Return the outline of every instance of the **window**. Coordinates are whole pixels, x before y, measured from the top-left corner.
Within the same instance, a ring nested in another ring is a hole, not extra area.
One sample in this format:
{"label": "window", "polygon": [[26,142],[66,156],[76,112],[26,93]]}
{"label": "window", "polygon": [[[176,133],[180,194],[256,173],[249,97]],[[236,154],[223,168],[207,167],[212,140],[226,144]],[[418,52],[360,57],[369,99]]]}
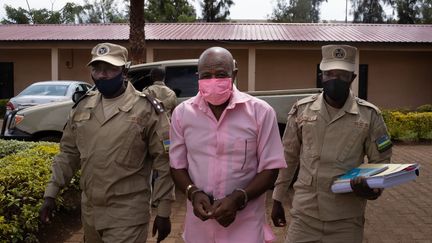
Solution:
{"label": "window", "polygon": [[135,88],[135,89],[139,91],[143,91],[144,88],[152,84],[149,74],[152,68],[153,67],[146,67],[146,68],[134,71],[130,71],[128,74],[128,79],[129,77],[130,81]]}
{"label": "window", "polygon": [[20,93],[18,96],[29,95],[34,95],[53,96],[66,96],[67,91],[68,89],[68,85],[31,85]]}
{"label": "window", "polygon": [[83,91],[89,91],[87,90],[91,89],[92,86],[88,84],[79,84],[80,89],[79,87],[79,89]]}
{"label": "window", "polygon": [[195,96],[198,92],[198,84],[197,65],[191,66],[184,66],[170,67],[166,67],[166,76],[165,81],[166,85],[172,89],[176,93],[177,97],[190,97]]}

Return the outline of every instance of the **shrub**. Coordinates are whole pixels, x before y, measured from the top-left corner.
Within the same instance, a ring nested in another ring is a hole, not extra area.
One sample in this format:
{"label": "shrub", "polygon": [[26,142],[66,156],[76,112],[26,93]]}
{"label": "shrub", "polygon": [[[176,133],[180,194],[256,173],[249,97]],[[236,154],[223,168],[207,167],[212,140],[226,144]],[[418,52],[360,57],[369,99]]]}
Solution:
{"label": "shrub", "polygon": [[384,111],[383,116],[387,126],[390,135],[393,140],[408,141],[413,141],[432,140],[432,112],[412,112],[404,113],[397,111]]}
{"label": "shrub", "polygon": [[3,119],[4,116],[6,111],[6,105],[8,101],[8,99],[0,99],[0,119]]}
{"label": "shrub", "polygon": [[[51,174],[50,168],[53,157],[59,152],[59,148],[58,144],[45,142],[35,143],[11,141],[6,141],[6,144],[10,142],[15,145],[9,147],[9,154],[0,159],[0,242],[37,242],[36,234],[39,228],[39,210],[43,202],[43,194],[47,183],[50,178]],[[64,189],[57,199],[57,203],[58,207],[64,207],[63,200]],[[5,141],[0,140],[1,145],[5,143]]]}
{"label": "shrub", "polygon": [[30,142],[24,142],[13,140],[0,140],[0,159],[8,155],[12,154],[31,148],[35,147],[37,144],[38,143]]}
{"label": "shrub", "polygon": [[432,112],[432,104],[426,104],[424,105],[420,106],[415,110],[418,112]]}

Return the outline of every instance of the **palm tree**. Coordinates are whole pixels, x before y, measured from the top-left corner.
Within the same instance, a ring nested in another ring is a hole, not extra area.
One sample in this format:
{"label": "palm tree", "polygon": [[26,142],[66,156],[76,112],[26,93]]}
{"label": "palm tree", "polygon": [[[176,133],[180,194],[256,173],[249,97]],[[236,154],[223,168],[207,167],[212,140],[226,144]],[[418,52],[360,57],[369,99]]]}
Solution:
{"label": "palm tree", "polygon": [[395,0],[353,0],[352,3],[354,11],[354,22],[373,23],[384,23],[386,17],[385,12],[382,5],[393,5]]}
{"label": "palm tree", "polygon": [[228,17],[230,14],[229,8],[234,4],[233,0],[204,0],[201,3],[203,20],[207,22],[219,22],[226,21]]}
{"label": "palm tree", "polygon": [[130,26],[129,42],[130,46],[130,57],[132,64],[136,64],[143,63],[145,59],[144,60],[145,40],[145,34],[144,29],[145,25],[144,14],[144,0],[130,0],[130,20],[129,18]]}

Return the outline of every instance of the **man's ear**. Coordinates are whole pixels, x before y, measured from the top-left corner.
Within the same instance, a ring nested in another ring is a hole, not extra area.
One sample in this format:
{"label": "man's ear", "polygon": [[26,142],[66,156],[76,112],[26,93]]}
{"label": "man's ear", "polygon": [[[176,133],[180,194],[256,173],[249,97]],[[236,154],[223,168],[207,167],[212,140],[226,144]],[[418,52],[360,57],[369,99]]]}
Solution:
{"label": "man's ear", "polygon": [[235,82],[237,77],[238,70],[239,69],[235,68],[234,69],[232,72],[232,82]]}

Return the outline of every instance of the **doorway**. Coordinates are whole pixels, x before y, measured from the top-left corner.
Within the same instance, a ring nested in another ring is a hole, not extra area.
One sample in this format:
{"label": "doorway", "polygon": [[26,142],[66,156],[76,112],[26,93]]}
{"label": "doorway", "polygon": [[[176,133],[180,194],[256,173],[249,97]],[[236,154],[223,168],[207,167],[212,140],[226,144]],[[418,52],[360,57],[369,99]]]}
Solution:
{"label": "doorway", "polygon": [[8,99],[14,96],[14,86],[13,67],[13,63],[11,62],[0,62],[0,99]]}

